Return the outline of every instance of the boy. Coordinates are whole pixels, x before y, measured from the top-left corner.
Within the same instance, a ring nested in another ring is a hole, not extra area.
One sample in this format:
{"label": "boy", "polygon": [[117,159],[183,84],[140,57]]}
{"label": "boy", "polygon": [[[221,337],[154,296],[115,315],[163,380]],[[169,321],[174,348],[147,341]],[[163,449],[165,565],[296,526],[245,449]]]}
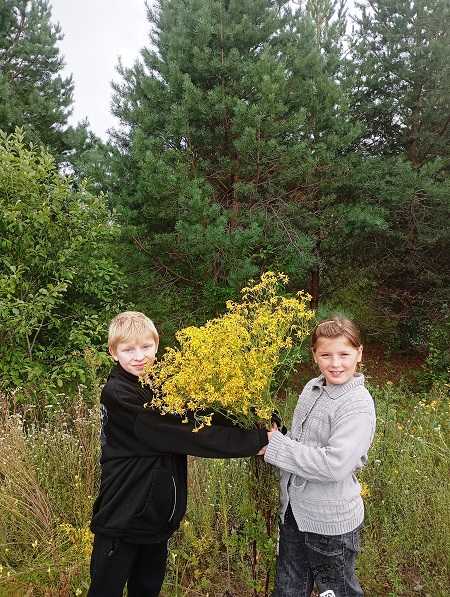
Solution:
{"label": "boy", "polygon": [[129,597],[155,597],[159,594],[165,575],[168,539],[179,526],[186,509],[187,489],[187,454],[205,457],[226,458],[256,455],[267,442],[267,432],[261,429],[250,431],[228,426],[213,425],[192,434],[193,424],[181,424],[181,419],[175,416],[163,415],[143,405],[152,401],[152,390],[141,385],[139,378],[146,364],[154,362],[159,342],[159,337],[153,322],[142,313],[129,311],[120,314],[112,320],[109,328],[108,343],[110,353],[117,363],[111,372],[101,396],[101,481],[99,495],[94,505],[91,529],[95,535],[91,560],[91,584],[88,597],[121,597],[126,583]]}

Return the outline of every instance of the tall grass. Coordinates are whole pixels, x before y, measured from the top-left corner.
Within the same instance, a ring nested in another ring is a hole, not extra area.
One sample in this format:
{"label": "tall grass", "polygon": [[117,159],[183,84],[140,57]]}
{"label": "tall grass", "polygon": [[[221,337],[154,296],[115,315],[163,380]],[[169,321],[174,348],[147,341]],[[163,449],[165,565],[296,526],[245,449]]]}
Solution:
{"label": "tall grass", "polygon": [[[98,480],[98,417],[96,409],[89,409],[83,396],[78,396],[65,411],[54,408],[39,424],[29,411],[11,412],[5,409],[0,420],[0,597],[85,595],[88,584],[88,569],[91,538],[88,525]],[[368,466],[359,474],[365,488],[366,517],[362,552],[358,561],[359,576],[368,597],[442,597],[449,594],[450,515],[449,506],[449,405],[446,388],[440,385],[427,394],[413,394],[408,389],[398,390],[389,383],[372,389],[377,405],[378,427]],[[277,534],[275,518],[277,503],[277,484],[271,472],[262,468],[258,491],[250,483],[249,467],[254,466],[252,459],[222,461],[191,458],[189,470],[189,497],[188,512],[179,532],[172,538],[168,572],[163,591],[164,596],[211,596],[223,595],[245,597],[268,595],[273,582]],[[281,406],[288,418],[296,402],[293,392]]]}
{"label": "tall grass", "polygon": [[91,512],[92,498],[97,491],[98,467],[98,435],[97,414],[86,407],[79,395],[69,410],[49,412],[45,423],[39,425],[29,410],[19,413],[3,412],[0,423],[0,512],[0,596],[44,595],[48,596],[84,594],[86,589],[91,540],[87,526]]}
{"label": "tall grass", "polygon": [[426,396],[398,393],[390,383],[374,391],[377,404],[378,429],[369,464],[362,472],[361,478],[368,484],[370,494],[366,499],[366,525],[362,555],[359,561],[360,572],[368,595],[384,595],[388,597],[416,595],[444,596],[450,594],[450,550],[449,413],[448,388],[437,387]]}

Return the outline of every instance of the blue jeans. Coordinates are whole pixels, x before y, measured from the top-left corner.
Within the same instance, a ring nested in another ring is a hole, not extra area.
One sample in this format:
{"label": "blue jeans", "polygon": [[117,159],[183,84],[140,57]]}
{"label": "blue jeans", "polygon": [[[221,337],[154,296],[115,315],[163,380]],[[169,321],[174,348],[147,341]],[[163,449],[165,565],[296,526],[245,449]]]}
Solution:
{"label": "blue jeans", "polygon": [[342,597],[362,597],[363,593],[355,574],[355,562],[359,547],[359,529],[340,535],[331,536],[299,531],[289,504],[280,533],[279,554],[277,564],[275,587],[272,597],[310,597],[315,584],[321,594],[324,593],[328,597]]}

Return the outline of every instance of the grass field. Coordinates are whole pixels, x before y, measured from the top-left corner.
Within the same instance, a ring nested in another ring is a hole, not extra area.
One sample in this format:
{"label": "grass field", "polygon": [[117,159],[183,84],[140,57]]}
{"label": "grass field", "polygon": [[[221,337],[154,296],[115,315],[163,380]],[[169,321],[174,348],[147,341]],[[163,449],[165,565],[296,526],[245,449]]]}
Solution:
{"label": "grass field", "polygon": [[[91,537],[88,527],[92,503],[98,484],[98,409],[85,406],[93,401],[81,390],[65,409],[49,408],[45,423],[37,424],[33,409],[7,407],[5,400],[0,427],[0,597],[86,595]],[[439,384],[425,393],[413,393],[407,384],[394,384],[383,374],[381,382],[369,381],[376,402],[378,426],[369,464],[360,475],[364,490],[366,513],[362,552],[358,561],[359,576],[367,597],[443,597],[449,594],[450,515],[449,506],[449,416],[448,387]],[[260,461],[255,471],[255,459],[209,461],[191,458],[190,463],[188,512],[179,532],[172,538],[168,572],[163,592],[165,596],[244,597],[268,595],[273,581],[277,534],[277,482],[272,471]],[[280,406],[288,420],[297,399],[293,390]],[[251,482],[259,474],[258,486]]]}

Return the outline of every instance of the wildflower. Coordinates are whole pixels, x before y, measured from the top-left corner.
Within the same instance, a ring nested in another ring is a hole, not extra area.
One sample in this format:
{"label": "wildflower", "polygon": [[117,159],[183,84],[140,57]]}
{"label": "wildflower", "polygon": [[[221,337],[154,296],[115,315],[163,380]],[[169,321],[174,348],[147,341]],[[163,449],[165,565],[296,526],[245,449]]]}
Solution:
{"label": "wildflower", "polygon": [[291,360],[287,356],[298,350],[301,343],[309,332],[309,324],[315,314],[307,307],[309,296],[299,292],[294,299],[278,295],[278,286],[287,284],[287,277],[280,273],[266,272],[259,282],[243,289],[241,302],[228,301],[226,313],[200,327],[190,327],[180,330],[176,335],[180,349],[168,348],[161,359],[144,375],[143,382],[152,385],[156,395],[152,405],[163,413],[177,414],[185,421],[189,412],[194,415],[196,431],[212,423],[212,413],[221,413],[242,427],[252,427],[256,424],[269,425],[274,406],[274,387],[289,367]]}
{"label": "wildflower", "polygon": [[361,497],[365,498],[370,497],[371,493],[369,487],[366,482],[361,482]]}
{"label": "wildflower", "polygon": [[79,551],[84,557],[87,561],[90,557],[92,548],[93,535],[88,526],[83,527],[79,528],[73,526],[67,523],[62,523],[60,526],[61,530],[65,533],[69,540]]}

